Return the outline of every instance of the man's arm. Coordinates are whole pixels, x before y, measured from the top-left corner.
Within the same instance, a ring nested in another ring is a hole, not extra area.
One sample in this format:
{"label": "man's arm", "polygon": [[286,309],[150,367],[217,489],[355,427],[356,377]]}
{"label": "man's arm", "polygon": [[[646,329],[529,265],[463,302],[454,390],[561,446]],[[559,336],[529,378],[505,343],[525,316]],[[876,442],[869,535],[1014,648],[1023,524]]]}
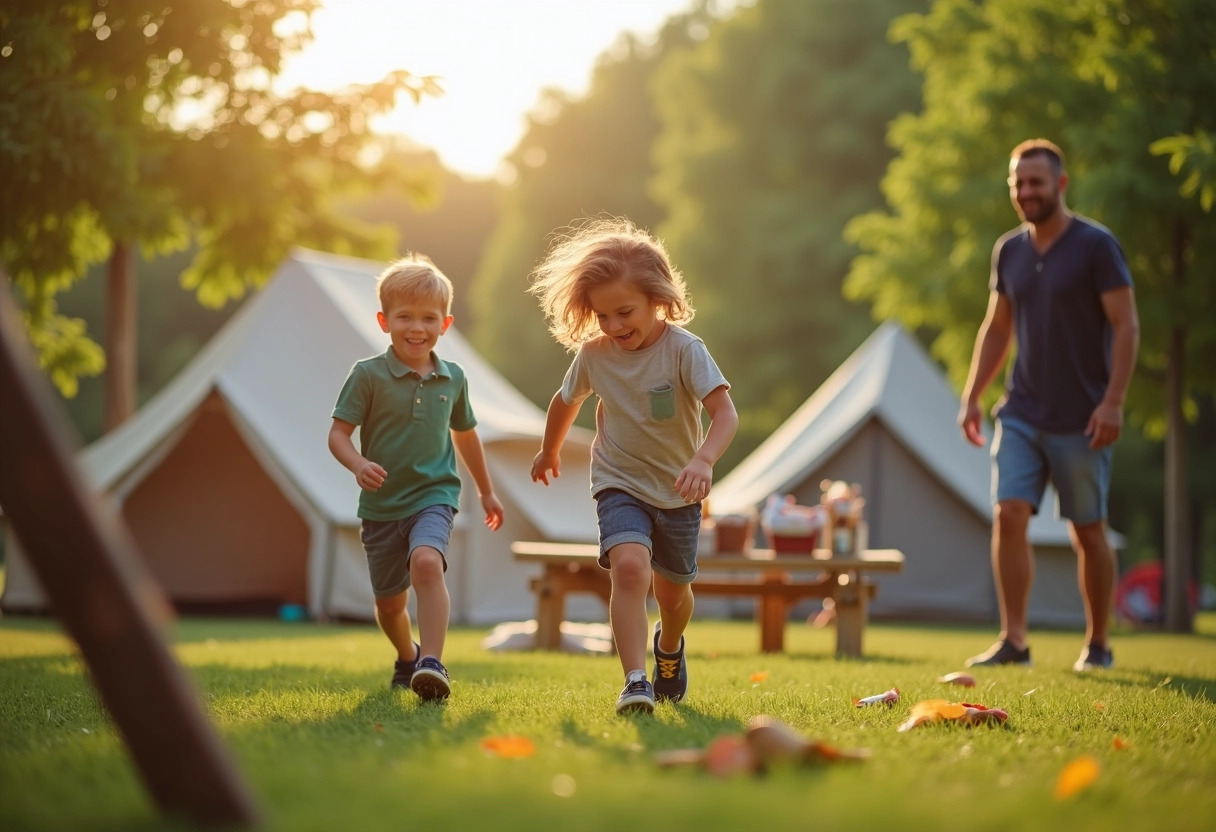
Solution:
{"label": "man's arm", "polygon": [[1012,304],[1006,296],[993,290],[990,294],[987,312],[976,338],[968,379],[964,388],[958,422],[967,440],[981,447],[986,441],[980,430],[981,416],[978,401],[1006,361],[1012,339],[1013,325]]}
{"label": "man's arm", "polygon": [[1090,447],[1097,449],[1113,443],[1120,437],[1123,419],[1123,406],[1138,352],[1139,338],[1139,323],[1132,287],[1126,287],[1102,293],[1100,297],[1104,312],[1112,330],[1111,372],[1106,392],[1102,400],[1091,415],[1085,434],[1091,437]]}

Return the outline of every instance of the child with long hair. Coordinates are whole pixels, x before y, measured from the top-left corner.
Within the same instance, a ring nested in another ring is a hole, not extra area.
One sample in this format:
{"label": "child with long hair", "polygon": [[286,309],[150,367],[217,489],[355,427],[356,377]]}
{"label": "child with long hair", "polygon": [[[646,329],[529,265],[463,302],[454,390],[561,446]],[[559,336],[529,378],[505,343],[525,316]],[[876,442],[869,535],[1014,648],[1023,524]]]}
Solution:
{"label": "child with long hair", "polygon": [[[596,434],[592,447],[591,490],[598,507],[600,565],[611,571],[610,621],[626,682],[616,705],[617,713],[653,711],[656,699],[680,702],[689,687],[683,635],[695,607],[691,585],[697,574],[696,560],[702,501],[708,497],[713,481],[713,466],[730,444],[739,424],[727,382],[702,340],[683,327],[694,315],[683,277],[671,264],[662,243],[623,218],[591,221],[558,238],[534,273],[531,291],[537,294],[554,338],[576,355],[548,409],[545,435],[531,468],[531,479],[545,483],[560,474],[560,448],[587,397],[597,395]],[[653,632],[654,680],[648,680],[645,668],[649,628],[645,602],[652,587],[661,614]],[[702,430],[702,407],[711,416],[708,431]]]}

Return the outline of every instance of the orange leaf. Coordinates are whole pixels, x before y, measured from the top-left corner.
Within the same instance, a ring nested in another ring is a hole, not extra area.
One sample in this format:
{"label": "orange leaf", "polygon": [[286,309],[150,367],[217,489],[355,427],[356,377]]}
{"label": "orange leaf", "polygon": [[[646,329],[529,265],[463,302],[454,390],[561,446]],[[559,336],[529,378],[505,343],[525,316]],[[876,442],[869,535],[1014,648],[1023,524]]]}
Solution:
{"label": "orange leaf", "polygon": [[760,684],[767,680],[769,673],[768,671],[757,671],[759,672],[752,673],[749,680],[754,684]]}
{"label": "orange leaf", "polygon": [[1112,746],[1114,750],[1125,750],[1131,748],[1132,744],[1128,741],[1116,735],[1113,739]]}
{"label": "orange leaf", "polygon": [[1099,701],[1095,701],[1093,705],[1095,709],[1100,711],[1105,710],[1106,706],[1103,702]]}
{"label": "orange leaf", "polygon": [[382,723],[376,723],[374,726],[376,732],[378,733],[382,733],[383,731],[383,727]]}
{"label": "orange leaf", "polygon": [[1090,786],[1098,779],[1100,772],[1100,767],[1096,759],[1090,756],[1082,756],[1071,761],[1062,769],[1057,781],[1054,794],[1057,800],[1067,799]]}
{"label": "orange leaf", "polygon": [[525,737],[506,735],[507,736],[490,737],[482,740],[481,745],[487,752],[503,758],[516,758],[529,757],[535,754],[535,745],[531,740]]}

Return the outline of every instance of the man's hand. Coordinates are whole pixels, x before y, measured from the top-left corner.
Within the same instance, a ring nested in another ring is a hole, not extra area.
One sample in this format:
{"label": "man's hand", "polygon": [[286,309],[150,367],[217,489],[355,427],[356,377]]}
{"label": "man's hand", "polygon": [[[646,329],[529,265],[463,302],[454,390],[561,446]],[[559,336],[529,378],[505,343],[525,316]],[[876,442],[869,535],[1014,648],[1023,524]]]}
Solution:
{"label": "man's hand", "polygon": [[958,423],[967,441],[976,446],[981,447],[985,445],[986,439],[980,430],[981,420],[981,413],[978,403],[963,400],[958,417]]}
{"label": "man's hand", "polygon": [[1090,437],[1090,448],[1096,450],[1114,443],[1121,434],[1123,415],[1121,406],[1102,400],[1092,413],[1084,433]]}

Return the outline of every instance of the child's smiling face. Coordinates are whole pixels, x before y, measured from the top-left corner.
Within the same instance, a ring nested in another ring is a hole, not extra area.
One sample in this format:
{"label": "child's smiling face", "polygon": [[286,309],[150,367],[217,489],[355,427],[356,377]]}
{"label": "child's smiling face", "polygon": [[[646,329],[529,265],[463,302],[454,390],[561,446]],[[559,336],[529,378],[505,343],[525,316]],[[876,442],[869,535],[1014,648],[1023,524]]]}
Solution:
{"label": "child's smiling face", "polygon": [[440,335],[444,333],[452,321],[452,316],[446,314],[439,300],[418,298],[399,298],[390,302],[386,311],[377,313],[378,320],[383,331],[390,335],[393,351],[397,358],[407,365],[416,368],[427,363]]}
{"label": "child's smiling face", "polygon": [[631,351],[645,348],[656,342],[663,331],[664,324],[659,317],[659,306],[638,289],[630,279],[621,279],[589,289],[587,297],[601,331],[623,348]]}

